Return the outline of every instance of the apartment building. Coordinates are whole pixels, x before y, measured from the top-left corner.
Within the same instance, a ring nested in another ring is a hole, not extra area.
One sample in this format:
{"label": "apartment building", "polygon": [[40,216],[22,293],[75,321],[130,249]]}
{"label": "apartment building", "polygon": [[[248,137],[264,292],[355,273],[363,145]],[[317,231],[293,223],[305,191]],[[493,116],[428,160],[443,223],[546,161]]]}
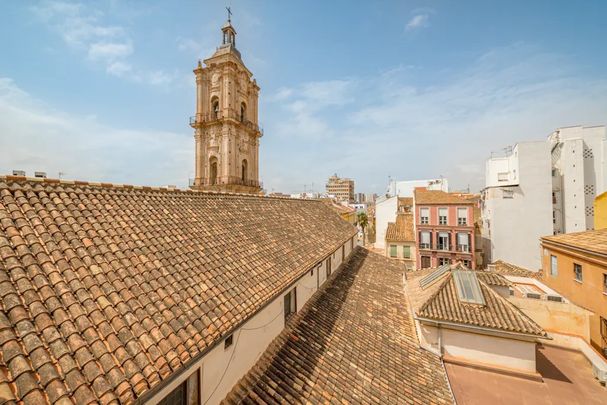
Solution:
{"label": "apartment building", "polygon": [[413,197],[414,190],[418,187],[423,187],[429,190],[438,190],[448,192],[449,190],[447,179],[442,177],[436,179],[414,180],[390,180],[387,188],[386,195],[389,197],[397,196],[402,197]]}
{"label": "apartment building", "polygon": [[539,238],[553,233],[551,194],[552,187],[550,179],[551,170],[550,147],[546,141],[520,142],[501,156],[494,156],[487,160],[485,177],[486,185],[481,194],[482,232],[483,249],[489,261],[503,260],[509,263],[536,271],[541,268],[541,261],[539,245]]}
{"label": "apartment building", "polygon": [[559,128],[547,138],[551,148],[552,205],[554,234],[577,232],[594,229],[594,210],[593,205],[595,197],[607,190],[607,163],[605,154],[607,131],[605,126],[597,126],[589,127],[576,126],[572,127]]}
{"label": "apartment building", "polygon": [[544,283],[566,297],[572,302],[592,312],[590,317],[588,333],[590,344],[607,359],[607,229],[602,229],[560,235],[548,236],[541,239],[541,245],[543,249],[543,279]]}
{"label": "apartment building", "polygon": [[337,201],[343,201],[351,203],[355,202],[354,201],[354,180],[346,178],[340,178],[335,174],[329,178],[326,187],[326,191],[329,196],[333,196]]}
{"label": "apartment building", "polygon": [[475,252],[474,222],[473,224],[475,200],[473,195],[456,193],[448,193],[438,190],[429,190],[425,188],[416,188],[414,192],[414,209],[417,244],[417,256],[416,260],[418,268],[429,268],[457,262],[462,262],[466,267],[474,269],[476,265]]}

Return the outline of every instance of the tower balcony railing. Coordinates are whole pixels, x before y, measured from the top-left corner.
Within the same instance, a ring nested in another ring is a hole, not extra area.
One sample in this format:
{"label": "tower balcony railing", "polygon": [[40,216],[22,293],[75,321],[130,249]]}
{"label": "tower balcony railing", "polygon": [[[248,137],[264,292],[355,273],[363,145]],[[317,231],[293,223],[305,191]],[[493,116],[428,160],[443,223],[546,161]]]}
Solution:
{"label": "tower balcony railing", "polygon": [[193,185],[207,186],[224,185],[238,185],[250,187],[263,188],[262,182],[256,180],[248,179],[243,179],[239,177],[235,176],[223,176],[215,178],[201,178],[197,185],[195,180]]}
{"label": "tower balcony railing", "polygon": [[249,120],[244,117],[242,117],[240,113],[232,109],[222,110],[215,113],[210,113],[206,114],[198,113],[194,116],[190,116],[189,121],[190,126],[195,127],[202,124],[209,123],[209,124],[223,119],[231,119],[250,130],[262,133],[263,135],[263,130],[260,129],[259,125]]}

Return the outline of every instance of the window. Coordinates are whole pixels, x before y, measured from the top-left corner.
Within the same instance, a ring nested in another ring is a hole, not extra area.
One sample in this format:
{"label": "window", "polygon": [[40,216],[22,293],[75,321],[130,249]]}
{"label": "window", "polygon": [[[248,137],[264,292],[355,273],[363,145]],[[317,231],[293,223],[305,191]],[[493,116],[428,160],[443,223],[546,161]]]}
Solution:
{"label": "window", "polygon": [[469,234],[465,233],[458,233],[457,236],[457,250],[463,252],[468,252],[470,251],[469,240],[470,239]]}
{"label": "window", "polygon": [[326,261],[326,277],[328,278],[331,274],[331,266],[332,262],[331,258],[328,258]]}
{"label": "window", "polygon": [[431,258],[428,256],[421,256],[421,268],[430,268],[431,266]]}
{"label": "window", "polygon": [[445,232],[440,232],[438,233],[438,237],[437,246],[438,250],[449,250],[449,233]]}
{"label": "window", "polygon": [[502,195],[503,199],[512,199],[514,194],[512,190],[503,189],[502,191]]}
{"label": "window", "polygon": [[226,349],[230,347],[232,345],[233,341],[233,336],[231,333],[224,341],[224,349]]}
{"label": "window", "polygon": [[457,211],[458,221],[458,225],[463,226],[467,225],[467,217],[468,209],[466,208],[458,208]]}
{"label": "window", "polygon": [[449,258],[445,258],[439,257],[438,260],[439,267],[440,266],[447,264],[451,264],[451,260]]}
{"label": "window", "polygon": [[558,264],[557,257],[553,255],[551,255],[550,258],[551,259],[550,266],[550,275],[553,276],[557,276],[558,274]]}
{"label": "window", "polygon": [[403,258],[408,259],[412,258],[411,257],[411,247],[409,246],[403,246]]}
{"label": "window", "polygon": [[393,258],[397,257],[397,246],[395,245],[390,245],[390,257],[394,257]]}
{"label": "window", "polygon": [[218,119],[219,117],[219,102],[217,98],[214,98],[212,102],[212,118],[214,119]]}
{"label": "window", "polygon": [[446,208],[440,208],[438,209],[439,221],[439,225],[447,225],[447,213],[448,209]]}
{"label": "window", "polygon": [[297,309],[296,302],[296,288],[294,288],[284,296],[284,316],[285,324],[291,316],[296,313]]}
{"label": "window", "polygon": [[607,274],[603,274],[603,293],[607,294]]}
{"label": "window", "polygon": [[246,182],[247,178],[247,172],[248,164],[246,159],[245,158],[242,162],[241,169],[241,177],[243,184]]}
{"label": "window", "polygon": [[574,263],[574,277],[576,281],[580,282],[584,281],[583,280],[582,266],[580,264]]}
{"label": "window", "polygon": [[420,248],[425,249],[430,249],[431,247],[431,232],[426,231],[422,231],[421,233],[420,231]]}
{"label": "window", "polygon": [[461,261],[463,265],[467,268],[471,268],[471,261],[469,260],[463,260]]}
{"label": "window", "polygon": [[182,383],[164,398],[158,402],[158,405],[196,405],[200,404],[199,385],[200,378],[199,377],[199,372],[198,370],[193,373]]}
{"label": "window", "polygon": [[555,204],[557,203],[556,193],[554,192],[552,192],[552,203]]}
{"label": "window", "polygon": [[246,104],[243,102],[242,104],[241,102],[240,120],[241,122],[245,122],[246,118]]}
{"label": "window", "polygon": [[429,208],[420,208],[420,223],[423,224],[429,224]]}
{"label": "window", "polygon": [[213,185],[217,184],[217,178],[218,162],[216,157],[212,157],[210,160],[209,177],[209,185]]}

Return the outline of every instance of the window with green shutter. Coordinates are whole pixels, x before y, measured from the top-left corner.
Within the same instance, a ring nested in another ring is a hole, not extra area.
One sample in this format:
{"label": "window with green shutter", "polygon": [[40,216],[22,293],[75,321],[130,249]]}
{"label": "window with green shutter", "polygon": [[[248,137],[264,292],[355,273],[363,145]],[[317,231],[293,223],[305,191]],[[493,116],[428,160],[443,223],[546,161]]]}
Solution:
{"label": "window with green shutter", "polygon": [[390,245],[390,257],[397,257],[397,246],[395,245]]}
{"label": "window with green shutter", "polygon": [[410,246],[403,246],[403,256],[406,260],[407,259],[411,258],[411,255]]}

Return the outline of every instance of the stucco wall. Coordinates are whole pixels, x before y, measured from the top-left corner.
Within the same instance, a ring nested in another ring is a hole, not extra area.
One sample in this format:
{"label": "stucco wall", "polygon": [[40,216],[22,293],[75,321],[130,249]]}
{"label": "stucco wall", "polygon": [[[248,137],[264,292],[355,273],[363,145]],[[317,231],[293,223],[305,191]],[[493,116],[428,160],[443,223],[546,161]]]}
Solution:
{"label": "stucco wall", "polygon": [[[607,262],[602,262],[597,258],[593,258],[575,253],[546,246],[543,258],[544,265],[543,282],[564,296],[573,303],[593,312],[589,319],[589,329],[590,343],[596,350],[601,352],[606,345],[601,337],[600,324],[600,317],[607,318],[607,294],[603,292],[603,274],[607,274]],[[574,263],[582,265],[583,281],[579,282],[574,279],[573,267]],[[550,274],[550,255],[556,256],[558,272],[556,276]]]}
{"label": "stucco wall", "polygon": [[[296,287],[297,299],[297,310],[300,311],[305,304],[326,280],[326,259],[311,269],[292,286],[242,325],[239,329],[233,332],[233,344],[225,349],[223,340],[196,363],[166,386],[146,403],[155,404],[166,396],[196,370],[200,370],[202,404],[211,405],[219,403],[239,380],[243,377],[256,362],[272,341],[285,328],[283,311],[284,295]],[[327,258],[332,262],[332,274],[340,270],[339,266],[343,263],[342,256],[342,246]],[[347,259],[352,251],[351,242],[347,241],[343,246],[343,254]]]}
{"label": "stucco wall", "polygon": [[[523,341],[473,333],[469,333],[451,329],[441,328],[443,353],[455,358],[498,368],[505,368],[530,373],[536,373],[535,342]],[[439,329],[430,325],[421,325],[422,344],[430,345],[434,352],[439,350],[438,344],[439,340]]]}
{"label": "stucco wall", "polygon": [[375,248],[381,249],[385,249],[385,238],[388,222],[395,222],[396,220],[398,197],[391,197],[376,203],[375,218],[376,216],[376,235]]}
{"label": "stucco wall", "polygon": [[579,336],[589,343],[589,322],[591,314],[590,312],[571,303],[564,303],[542,300],[538,300],[525,298],[509,297],[509,300],[518,308],[542,327],[545,331]]}
{"label": "stucco wall", "polygon": [[[548,143],[544,141],[519,143],[512,153],[517,153],[518,163],[518,185],[506,187],[488,187],[483,194],[483,237],[487,242],[485,246],[492,262],[499,259],[535,271],[541,269],[541,258],[539,244],[539,237],[553,234],[552,211],[551,157]],[[512,192],[512,198],[503,198],[507,192]],[[492,164],[490,159],[486,165]],[[515,230],[516,237],[512,236]]]}

